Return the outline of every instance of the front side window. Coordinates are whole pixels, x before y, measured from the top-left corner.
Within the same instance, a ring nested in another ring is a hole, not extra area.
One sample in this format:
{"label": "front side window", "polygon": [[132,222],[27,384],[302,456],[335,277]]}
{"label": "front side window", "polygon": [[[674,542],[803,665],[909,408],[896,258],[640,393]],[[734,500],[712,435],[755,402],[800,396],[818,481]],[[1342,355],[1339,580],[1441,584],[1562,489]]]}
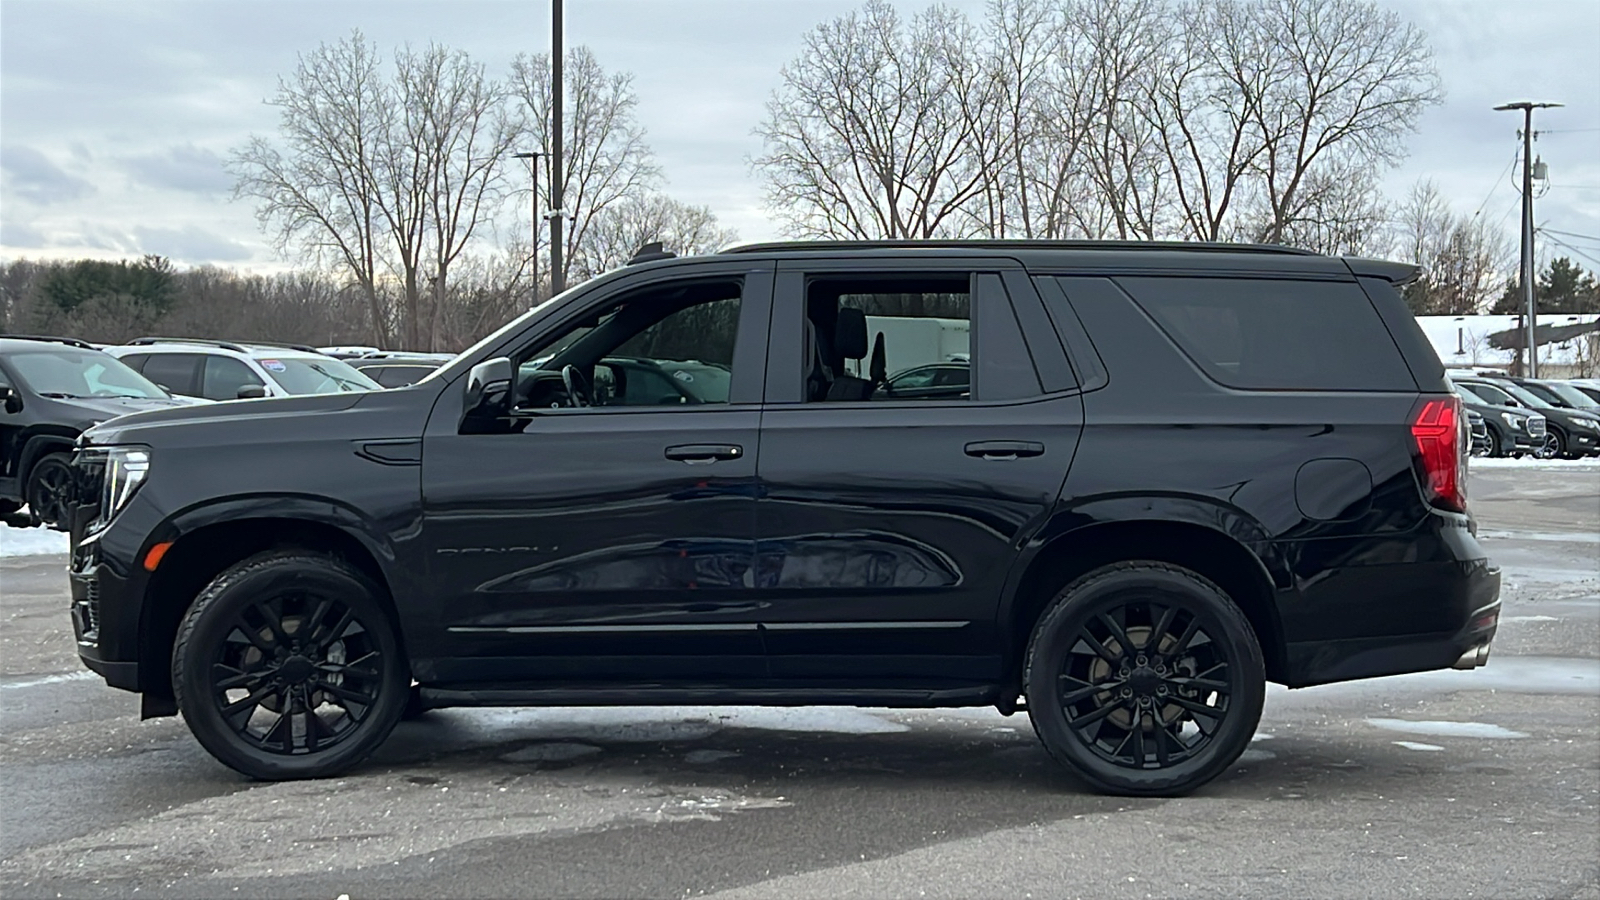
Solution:
{"label": "front side window", "polygon": [[173,393],[188,396],[198,396],[199,392],[197,373],[202,358],[198,354],[182,353],[156,353],[149,356],[141,370],[143,377]]}
{"label": "front side window", "polygon": [[262,381],[255,375],[245,363],[231,357],[219,356],[211,356],[206,358],[201,396],[207,399],[220,401],[238,399],[240,390],[249,386],[264,386]]}
{"label": "front side window", "polygon": [[728,403],[743,284],[730,280],[659,289],[632,296],[586,317],[559,337],[525,350],[517,370],[516,405],[526,408],[581,406],[666,408]]}

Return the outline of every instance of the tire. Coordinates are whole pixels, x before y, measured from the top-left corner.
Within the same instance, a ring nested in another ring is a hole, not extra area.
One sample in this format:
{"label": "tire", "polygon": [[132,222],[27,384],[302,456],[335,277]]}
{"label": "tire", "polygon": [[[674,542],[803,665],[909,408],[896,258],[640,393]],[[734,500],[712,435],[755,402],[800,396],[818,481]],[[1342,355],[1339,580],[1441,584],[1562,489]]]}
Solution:
{"label": "tire", "polygon": [[35,461],[27,476],[23,494],[32,515],[49,527],[64,526],[72,481],[72,473],[68,454],[63,452],[54,452],[43,455]]}
{"label": "tire", "polygon": [[371,754],[391,733],[409,701],[410,673],[380,586],[343,560],[306,551],[280,551],[257,555],[224,571],[201,592],[181,622],[172,660],[173,686],[180,711],[194,736],[217,760],[250,777],[269,781],[324,777],[345,772]]}
{"label": "tire", "polygon": [[1560,433],[1555,431],[1550,431],[1546,436],[1539,449],[1533,455],[1537,458],[1548,459],[1565,458],[1565,443]]}
{"label": "tire", "polygon": [[1188,793],[1222,773],[1246,748],[1260,720],[1265,694],[1264,661],[1254,630],[1242,612],[1218,586],[1190,570],[1159,562],[1137,561],[1106,566],[1080,577],[1061,590],[1034,629],[1026,655],[1024,686],[1030,718],[1044,746],[1059,763],[1102,792],[1133,796],[1174,796]]}
{"label": "tire", "polygon": [[1485,452],[1486,457],[1496,458],[1505,456],[1504,443],[1501,438],[1497,429],[1491,427],[1488,432],[1488,445]]}

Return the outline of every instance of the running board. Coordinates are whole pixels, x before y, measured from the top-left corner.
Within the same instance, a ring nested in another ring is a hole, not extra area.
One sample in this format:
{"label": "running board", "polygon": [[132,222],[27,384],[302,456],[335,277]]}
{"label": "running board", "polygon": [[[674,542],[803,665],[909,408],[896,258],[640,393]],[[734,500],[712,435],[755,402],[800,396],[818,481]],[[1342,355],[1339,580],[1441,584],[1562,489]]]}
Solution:
{"label": "running board", "polygon": [[946,689],[811,687],[749,687],[641,684],[637,685],[601,685],[563,685],[487,688],[441,685],[420,687],[420,696],[424,708],[512,706],[558,707],[565,706],[664,706],[668,705],[793,706],[825,705],[918,708],[992,706],[1001,690],[995,685],[984,685]]}

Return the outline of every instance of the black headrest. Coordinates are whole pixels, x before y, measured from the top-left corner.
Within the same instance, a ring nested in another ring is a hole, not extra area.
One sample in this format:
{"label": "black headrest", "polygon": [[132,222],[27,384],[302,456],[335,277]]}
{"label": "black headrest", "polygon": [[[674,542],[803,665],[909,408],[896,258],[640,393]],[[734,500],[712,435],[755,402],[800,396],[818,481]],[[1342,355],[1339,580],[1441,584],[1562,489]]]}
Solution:
{"label": "black headrest", "polygon": [[868,353],[868,332],[864,310],[850,307],[841,307],[838,311],[838,318],[835,331],[834,350],[846,359],[862,359]]}

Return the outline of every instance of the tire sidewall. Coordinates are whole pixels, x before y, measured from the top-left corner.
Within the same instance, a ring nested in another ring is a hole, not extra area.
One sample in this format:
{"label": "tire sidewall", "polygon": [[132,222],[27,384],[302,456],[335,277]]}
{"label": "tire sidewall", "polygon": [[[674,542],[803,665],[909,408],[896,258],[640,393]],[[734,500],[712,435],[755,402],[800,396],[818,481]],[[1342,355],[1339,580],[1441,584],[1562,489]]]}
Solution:
{"label": "tire sidewall", "polygon": [[[173,681],[180,711],[194,736],[218,760],[245,775],[269,781],[335,775],[364,759],[384,741],[397,723],[409,697],[409,674],[392,619],[379,599],[379,590],[369,579],[334,558],[309,555],[294,555],[250,560],[223,573],[203,591],[181,625],[173,660]],[[322,591],[346,604],[377,642],[383,667],[379,697],[352,735],[328,750],[298,755],[275,754],[250,745],[225,722],[213,699],[209,673],[218,645],[232,632],[235,615],[261,597],[309,587]]]}
{"label": "tire sidewall", "polygon": [[35,494],[39,486],[41,475],[54,467],[59,467],[67,471],[70,478],[70,462],[66,453],[55,451],[40,456],[30,468],[23,487],[23,497],[33,515],[50,524],[59,524],[59,518],[45,519],[40,510],[34,506]]}
{"label": "tire sidewall", "polygon": [[[1248,621],[1221,589],[1195,573],[1165,565],[1122,564],[1088,574],[1066,588],[1036,626],[1027,657],[1025,684],[1029,713],[1038,734],[1053,756],[1100,790],[1139,795],[1167,795],[1184,793],[1209,781],[1232,764],[1245,749],[1258,724],[1265,692],[1261,651]],[[1130,590],[1146,596],[1156,592],[1170,602],[1179,602],[1199,617],[1208,633],[1225,648],[1234,682],[1229,709],[1211,743],[1196,756],[1168,768],[1139,770],[1118,766],[1096,755],[1072,730],[1059,701],[1059,674],[1080,627],[1094,615],[1125,603]]]}

